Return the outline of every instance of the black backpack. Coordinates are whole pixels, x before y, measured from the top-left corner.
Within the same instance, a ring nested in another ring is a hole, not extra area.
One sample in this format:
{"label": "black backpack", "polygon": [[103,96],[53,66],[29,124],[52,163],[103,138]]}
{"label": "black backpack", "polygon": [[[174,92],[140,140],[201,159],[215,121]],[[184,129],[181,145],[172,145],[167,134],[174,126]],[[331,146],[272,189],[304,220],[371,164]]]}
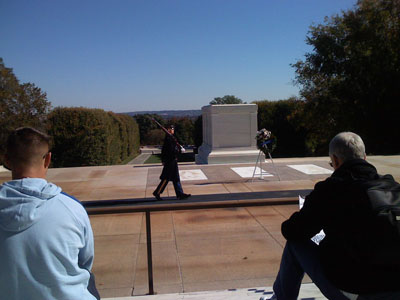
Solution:
{"label": "black backpack", "polygon": [[378,179],[359,182],[360,186],[366,193],[368,198],[374,215],[377,219],[376,224],[384,230],[392,231],[392,236],[397,236],[400,240],[400,184],[395,181],[391,175],[385,175],[383,176],[379,175]]}

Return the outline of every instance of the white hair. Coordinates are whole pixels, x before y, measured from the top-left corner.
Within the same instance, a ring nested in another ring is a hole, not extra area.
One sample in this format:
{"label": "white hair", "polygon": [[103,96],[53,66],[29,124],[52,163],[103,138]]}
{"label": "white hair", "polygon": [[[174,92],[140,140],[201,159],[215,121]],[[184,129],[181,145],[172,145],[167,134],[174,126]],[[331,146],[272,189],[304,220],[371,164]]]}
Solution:
{"label": "white hair", "polygon": [[360,136],[354,133],[350,132],[341,132],[334,137],[330,142],[329,147],[329,154],[330,156],[334,155],[343,161],[346,161],[352,159],[365,159],[365,146]]}

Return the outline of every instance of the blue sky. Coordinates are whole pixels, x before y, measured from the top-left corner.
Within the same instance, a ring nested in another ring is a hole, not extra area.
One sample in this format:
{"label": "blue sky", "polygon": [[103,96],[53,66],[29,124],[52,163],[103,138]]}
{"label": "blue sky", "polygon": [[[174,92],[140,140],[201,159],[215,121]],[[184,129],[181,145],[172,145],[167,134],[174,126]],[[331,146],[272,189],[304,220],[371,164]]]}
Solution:
{"label": "blue sky", "polygon": [[299,88],[291,83],[296,75],[291,65],[312,50],[305,42],[310,25],[322,23],[325,16],[329,16],[354,7],[356,0],[157,0],[78,0],[0,0],[0,54],[6,66],[12,68],[21,82],[32,82],[46,92],[53,106],[80,106],[122,112],[151,110],[199,109],[218,96],[233,95],[247,102],[258,100],[279,100],[298,95]]}

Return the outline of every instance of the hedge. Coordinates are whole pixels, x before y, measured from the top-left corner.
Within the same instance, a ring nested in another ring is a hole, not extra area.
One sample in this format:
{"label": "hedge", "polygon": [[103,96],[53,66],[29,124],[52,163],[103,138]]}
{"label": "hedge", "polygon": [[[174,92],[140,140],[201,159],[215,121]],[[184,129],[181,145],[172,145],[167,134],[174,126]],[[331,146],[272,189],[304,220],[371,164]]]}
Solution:
{"label": "hedge", "polygon": [[290,157],[310,155],[305,142],[306,140],[306,131],[302,124],[302,120],[297,117],[296,113],[302,105],[302,102],[294,99],[287,99],[289,100],[271,101],[266,100],[262,101],[258,101],[252,102],[258,105],[258,125],[259,129],[265,128],[273,133],[277,139],[277,146],[274,152],[274,157]]}
{"label": "hedge", "polygon": [[52,157],[54,167],[65,167],[88,166],[109,165],[121,163],[125,159],[139,150],[139,139],[138,126],[132,117],[116,114],[99,109],[79,108],[74,107],[70,108],[59,107],[54,109],[48,116],[48,132],[53,138]]}

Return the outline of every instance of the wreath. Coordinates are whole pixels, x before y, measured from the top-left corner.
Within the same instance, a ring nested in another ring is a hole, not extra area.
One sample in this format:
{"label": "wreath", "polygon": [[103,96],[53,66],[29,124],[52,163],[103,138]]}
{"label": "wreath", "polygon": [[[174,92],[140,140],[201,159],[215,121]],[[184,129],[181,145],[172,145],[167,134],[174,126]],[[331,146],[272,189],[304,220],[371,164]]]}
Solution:
{"label": "wreath", "polygon": [[257,133],[256,137],[257,143],[257,148],[263,152],[266,155],[273,152],[276,147],[276,138],[272,133],[272,132],[267,130],[264,128],[256,132]]}

